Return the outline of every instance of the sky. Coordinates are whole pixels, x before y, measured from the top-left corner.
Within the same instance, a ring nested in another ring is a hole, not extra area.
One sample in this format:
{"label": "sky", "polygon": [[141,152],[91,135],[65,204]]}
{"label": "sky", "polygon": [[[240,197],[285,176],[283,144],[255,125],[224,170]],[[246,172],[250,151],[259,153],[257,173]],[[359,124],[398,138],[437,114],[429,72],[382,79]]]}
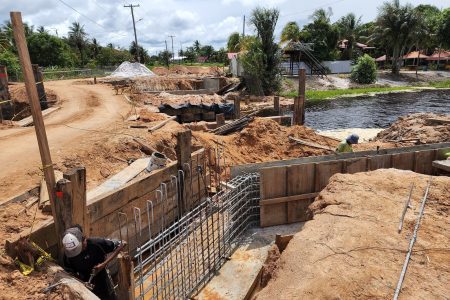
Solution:
{"label": "sky", "polygon": [[[72,22],[79,22],[83,25],[90,38],[96,38],[103,46],[110,42],[115,45],[127,48],[134,39],[130,7],[125,9],[124,5],[140,5],[134,9],[137,32],[138,44],[144,47],[152,55],[164,50],[166,40],[170,51],[172,46],[170,35],[174,36],[173,45],[176,54],[181,47],[185,48],[192,45],[195,40],[199,40],[202,45],[209,44],[216,48],[225,47],[229,35],[234,31],[243,32],[243,15],[249,16],[255,7],[277,8],[281,11],[276,30],[277,37],[286,23],[290,21],[296,21],[301,26],[310,22],[309,16],[317,9],[331,7],[333,12],[332,22],[351,11],[362,18],[363,22],[373,21],[377,14],[377,9],[384,1],[364,0],[212,0],[154,0],[126,2],[119,0],[0,0],[0,23],[9,20],[9,11],[21,11],[24,21],[36,27],[42,25],[52,34],[65,37]],[[410,3],[415,6],[422,4],[436,5],[439,9],[450,7],[450,0],[401,0],[401,4]],[[252,33],[254,29],[247,23],[245,27],[246,34]]]}

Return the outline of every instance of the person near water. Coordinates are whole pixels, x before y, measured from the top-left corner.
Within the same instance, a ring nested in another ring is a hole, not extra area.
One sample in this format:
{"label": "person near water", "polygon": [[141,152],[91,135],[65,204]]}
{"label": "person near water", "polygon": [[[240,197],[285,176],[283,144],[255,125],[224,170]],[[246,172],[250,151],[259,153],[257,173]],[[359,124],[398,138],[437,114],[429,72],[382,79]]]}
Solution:
{"label": "person near water", "polygon": [[353,133],[354,134],[349,135],[346,139],[340,142],[337,147],[336,150],[337,153],[342,153],[353,152],[353,150],[352,145],[357,144],[358,144],[359,137],[358,135]]}
{"label": "person near water", "polygon": [[112,240],[101,238],[86,238],[83,234],[81,226],[76,225],[65,231],[62,242],[64,249],[64,254],[63,261],[65,270],[73,274],[82,281],[90,283],[94,285],[93,292],[101,299],[116,299],[112,283],[106,269],[107,264],[115,257],[116,257],[126,244],[125,242],[117,240]]}

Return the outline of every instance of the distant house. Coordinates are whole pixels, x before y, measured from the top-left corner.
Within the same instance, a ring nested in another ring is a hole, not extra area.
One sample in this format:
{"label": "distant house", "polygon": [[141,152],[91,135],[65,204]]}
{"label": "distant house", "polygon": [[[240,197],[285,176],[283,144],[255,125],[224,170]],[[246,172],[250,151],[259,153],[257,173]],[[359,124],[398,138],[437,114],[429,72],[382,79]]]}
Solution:
{"label": "distant house", "polygon": [[201,56],[197,57],[197,62],[200,63],[206,63],[208,61],[208,57],[206,56]]}
{"label": "distant house", "polygon": [[[365,53],[369,51],[370,50],[375,49],[375,47],[369,46],[365,44],[357,42],[355,44],[356,49],[358,49]],[[349,44],[349,41],[346,39],[344,39],[338,42],[338,48],[342,51],[343,51],[348,48]]]}
{"label": "distant house", "polygon": [[443,63],[447,65],[446,68],[450,68],[450,64],[449,66],[450,60],[450,51],[444,50],[438,50],[440,51],[435,51],[432,55],[427,58],[427,61],[435,63],[433,62],[436,62],[437,64],[438,61]]}
{"label": "distant house", "polygon": [[402,57],[404,61],[404,65],[407,67],[415,67],[421,65],[426,65],[427,63],[428,56],[424,54],[419,51],[413,51],[409,53],[408,53]]}

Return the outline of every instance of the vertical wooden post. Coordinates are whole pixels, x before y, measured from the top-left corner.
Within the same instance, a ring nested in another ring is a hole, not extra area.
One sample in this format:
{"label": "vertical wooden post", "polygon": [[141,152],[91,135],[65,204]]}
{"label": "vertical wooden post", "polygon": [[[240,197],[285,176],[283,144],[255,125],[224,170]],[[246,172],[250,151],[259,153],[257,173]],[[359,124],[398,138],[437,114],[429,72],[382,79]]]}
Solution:
{"label": "vertical wooden post", "polygon": [[33,71],[35,80],[36,82],[36,86],[40,103],[41,110],[49,108],[48,107],[48,105],[43,82],[44,79],[41,71],[38,64],[32,64]]}
{"label": "vertical wooden post", "polygon": [[58,220],[59,216],[56,212],[55,205],[55,177],[48,142],[45,128],[39,103],[39,99],[34,78],[29,54],[25,37],[21,14],[20,12],[11,12],[10,14],[13,31],[17,49],[25,81],[26,88],[30,103],[31,110],[38,143],[45,178],[47,185],[52,210],[52,214],[54,219],[56,232],[61,231],[58,227],[59,222]]}
{"label": "vertical wooden post", "polygon": [[[10,100],[8,85],[8,79],[7,70],[6,66],[4,66],[0,65],[0,102],[1,102],[5,100]],[[3,114],[2,109],[3,111],[3,106],[7,104],[8,103],[0,103],[0,124],[3,120]]]}
{"label": "vertical wooden post", "polygon": [[177,161],[177,165],[179,170],[183,170],[185,175],[184,182],[179,183],[180,185],[181,197],[179,197],[179,201],[178,205],[180,216],[187,210],[189,206],[187,196],[184,192],[185,188],[184,183],[185,182],[189,182],[190,179],[189,174],[189,170],[183,165],[186,163],[190,165],[191,155],[191,135],[192,135],[190,130],[187,129],[177,133],[177,142],[176,149]]}
{"label": "vertical wooden post", "polygon": [[72,200],[71,219],[72,225],[77,224],[81,225],[86,233],[89,232],[89,227],[90,225],[88,221],[86,201],[86,168],[82,167],[72,169],[68,172],[63,175],[65,179],[69,180],[71,182],[72,190]]}
{"label": "vertical wooden post", "polygon": [[120,253],[118,256],[118,282],[117,299],[131,300],[136,298],[134,294],[135,290],[133,271],[133,262],[131,258],[128,254],[124,253]]}
{"label": "vertical wooden post", "polygon": [[278,115],[280,114],[280,107],[279,96],[274,96],[274,110],[277,116]]}
{"label": "vertical wooden post", "polygon": [[59,217],[54,219],[54,222],[56,230],[56,234],[58,242],[58,258],[61,262],[63,255],[62,239],[63,237],[64,231],[72,225],[72,216],[73,202],[72,204],[73,196],[73,192],[72,185],[70,181],[66,179],[62,179],[57,182],[56,187],[56,192],[57,196],[54,209],[56,214]]}
{"label": "vertical wooden post", "polygon": [[222,112],[222,114],[216,114],[216,121],[217,127],[219,127],[225,125],[225,116]]}
{"label": "vertical wooden post", "polygon": [[239,119],[240,117],[240,102],[241,100],[239,96],[237,96],[234,101],[234,115],[235,119]]}
{"label": "vertical wooden post", "polygon": [[304,121],[305,109],[305,100],[306,82],[306,78],[305,69],[300,69],[298,70],[299,76],[299,84],[298,91],[297,108],[298,117],[296,125],[303,125],[305,120]]}

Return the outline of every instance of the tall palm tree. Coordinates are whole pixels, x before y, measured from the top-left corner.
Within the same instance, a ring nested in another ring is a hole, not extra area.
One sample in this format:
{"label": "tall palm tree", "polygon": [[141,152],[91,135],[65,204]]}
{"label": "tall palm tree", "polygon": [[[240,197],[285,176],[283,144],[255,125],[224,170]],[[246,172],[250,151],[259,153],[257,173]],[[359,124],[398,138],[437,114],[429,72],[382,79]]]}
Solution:
{"label": "tall palm tree", "polygon": [[333,12],[331,7],[327,7],[329,8],[326,10],[322,8],[320,9],[315,10],[313,14],[309,17],[314,21],[322,21],[326,23],[329,23],[332,15],[333,15]]}
{"label": "tall palm tree", "polygon": [[92,56],[95,60],[96,59],[100,51],[101,46],[100,45],[96,39],[97,38],[93,38],[92,41],[91,46],[92,52]]}
{"label": "tall palm tree", "polygon": [[336,23],[338,30],[340,39],[348,39],[346,51],[345,49],[346,56],[345,54],[346,58],[352,59],[354,46],[358,39],[359,35],[359,30],[361,26],[361,17],[357,18],[354,13],[350,13],[340,18]]}
{"label": "tall palm tree", "polygon": [[386,2],[379,8],[379,12],[376,21],[375,31],[371,38],[373,40],[377,40],[383,44],[389,45],[390,49],[392,52],[392,74],[399,74],[401,57],[410,46],[416,41],[418,29],[422,26],[420,17],[410,4],[400,5],[399,0],[394,0],[391,2]]}
{"label": "tall palm tree", "polygon": [[281,34],[281,38],[280,41],[282,42],[291,41],[298,42],[300,39],[300,29],[297,23],[295,22],[288,22],[283,29]]}
{"label": "tall palm tree", "polygon": [[44,26],[40,26],[37,28],[37,32],[40,33],[46,33],[47,31]]}
{"label": "tall palm tree", "polygon": [[84,25],[79,25],[81,24],[77,22],[73,22],[71,27],[70,25],[69,30],[69,42],[75,47],[76,47],[79,52],[80,56],[80,60],[83,65],[85,63],[84,58],[84,50],[86,46],[87,42],[87,34],[84,29]]}
{"label": "tall palm tree", "polygon": [[201,49],[201,45],[199,41],[197,40],[196,40],[193,45],[193,48],[196,53],[199,54],[199,53]]}

